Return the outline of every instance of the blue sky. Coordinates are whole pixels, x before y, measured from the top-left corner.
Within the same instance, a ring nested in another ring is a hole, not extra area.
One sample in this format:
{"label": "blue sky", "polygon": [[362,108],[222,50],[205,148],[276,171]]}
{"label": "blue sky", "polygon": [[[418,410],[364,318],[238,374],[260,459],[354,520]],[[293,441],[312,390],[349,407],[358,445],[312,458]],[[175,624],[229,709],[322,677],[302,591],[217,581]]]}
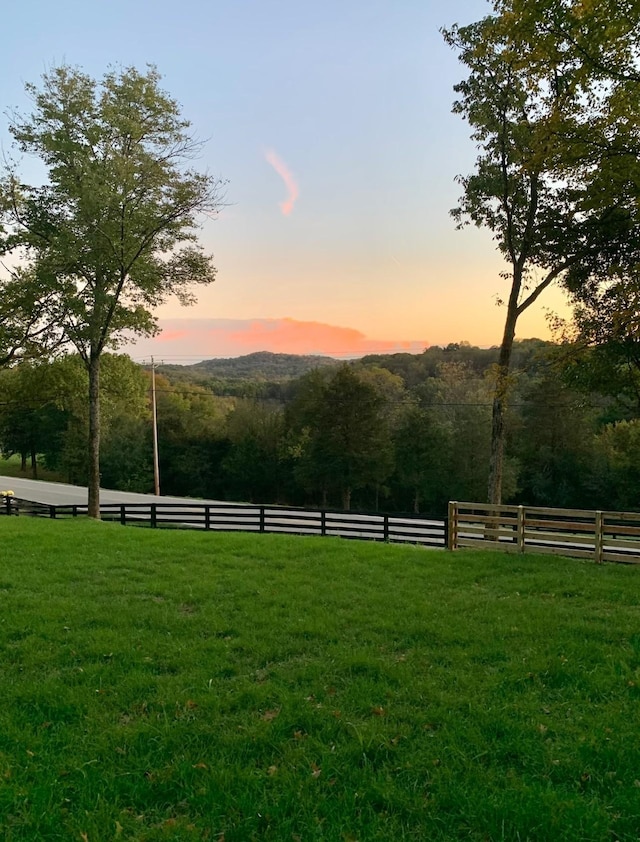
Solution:
{"label": "blue sky", "polygon": [[[322,3],[287,0],[186,0],[182,3],[27,1],[10,5],[4,12],[6,38],[0,57],[0,100],[6,107],[30,110],[22,87],[58,63],[77,65],[98,78],[111,65],[158,65],[166,89],[181,103],[196,135],[205,141],[200,166],[227,180],[226,206],[216,221],[206,223],[201,240],[214,253],[219,274],[214,286],[200,292],[198,305],[188,311],[171,301],[157,312],[162,319],[289,320],[350,328],[372,339],[440,343],[465,339],[480,344],[497,344],[501,338],[503,314],[493,300],[505,287],[498,273],[503,266],[488,233],[469,229],[458,233],[448,213],[459,193],[453,177],[471,170],[476,154],[465,123],[450,112],[454,85],[463,72],[455,56],[443,43],[439,27],[476,20],[491,10],[486,0],[388,0],[326,0]],[[547,335],[543,309],[561,307],[561,295],[552,293],[521,321],[519,336]],[[291,191],[268,157],[288,173],[298,195],[286,216],[281,209]],[[10,142],[4,117],[0,123],[0,138],[6,150]]]}

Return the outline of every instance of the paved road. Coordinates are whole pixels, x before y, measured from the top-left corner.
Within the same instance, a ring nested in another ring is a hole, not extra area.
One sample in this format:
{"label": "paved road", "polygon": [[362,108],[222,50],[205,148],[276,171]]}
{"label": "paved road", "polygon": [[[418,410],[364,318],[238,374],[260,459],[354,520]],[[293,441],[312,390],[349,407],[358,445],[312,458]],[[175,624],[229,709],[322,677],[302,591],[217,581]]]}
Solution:
{"label": "paved road", "polygon": [[[0,477],[0,490],[12,490],[17,498],[49,505],[86,505],[88,500],[87,488],[67,484],[8,477]],[[169,497],[101,489],[100,496],[101,503],[151,503],[156,502],[181,504],[194,503],[217,503],[221,501],[173,497]]]}
{"label": "paved road", "polygon": [[[204,528],[205,523],[202,505],[208,503],[216,506],[216,512],[209,515],[212,528],[216,519],[225,525],[220,527],[255,531],[260,530],[261,506],[241,503],[241,513],[236,502],[221,501],[151,495],[101,489],[101,504],[144,504],[149,507],[154,502],[174,505],[181,508],[172,513],[165,510],[159,515],[165,522],[180,523],[184,521],[190,525]],[[12,490],[16,498],[45,505],[86,505],[88,496],[86,487],[17,478],[0,477],[0,490]],[[267,531],[275,531],[318,534],[321,528],[320,512],[313,510],[308,511],[267,506],[263,508],[264,525]],[[443,545],[444,525],[442,521],[410,518],[395,515],[389,517],[389,537],[393,540],[406,540],[427,545]],[[343,512],[331,512],[326,514],[325,528],[326,534],[365,538],[382,537],[384,515],[361,515]],[[149,519],[149,509],[138,512],[137,518]]]}

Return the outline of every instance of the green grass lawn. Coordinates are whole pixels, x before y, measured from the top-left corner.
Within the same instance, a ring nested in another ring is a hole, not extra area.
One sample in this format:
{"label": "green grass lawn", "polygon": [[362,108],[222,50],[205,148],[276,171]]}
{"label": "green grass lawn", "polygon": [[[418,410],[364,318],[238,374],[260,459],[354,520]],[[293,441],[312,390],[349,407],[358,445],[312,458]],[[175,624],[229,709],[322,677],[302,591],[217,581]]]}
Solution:
{"label": "green grass lawn", "polygon": [[[28,479],[33,479],[30,461],[28,464],[26,472],[21,471],[21,460],[18,455],[14,455],[8,458],[0,458],[0,477],[18,477]],[[38,479],[49,481],[63,481],[62,475],[58,473],[51,471],[39,464],[37,465]],[[10,484],[4,482],[0,482],[3,489]]]}
{"label": "green grass lawn", "polygon": [[472,552],[450,553],[334,539],[156,531],[83,521],[0,518],[0,836],[7,841],[176,840],[326,842],[496,840],[555,842],[640,839],[640,570],[556,558]]}

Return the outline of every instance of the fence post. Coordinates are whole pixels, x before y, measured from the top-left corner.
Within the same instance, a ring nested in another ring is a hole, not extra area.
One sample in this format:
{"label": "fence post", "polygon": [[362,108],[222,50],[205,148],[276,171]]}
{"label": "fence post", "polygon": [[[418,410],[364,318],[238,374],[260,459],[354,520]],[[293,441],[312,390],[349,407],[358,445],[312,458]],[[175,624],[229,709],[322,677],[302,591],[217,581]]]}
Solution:
{"label": "fence post", "polygon": [[458,518],[457,515],[457,502],[450,501],[448,505],[448,516],[447,520],[448,524],[447,548],[452,551],[457,549]]}
{"label": "fence post", "polygon": [[157,526],[157,511],[156,504],[152,503],[150,507],[150,515],[151,527],[154,528]]}
{"label": "fence post", "polygon": [[207,503],[207,505],[205,505],[205,530],[210,530],[211,526],[210,525],[210,507]]}
{"label": "fence post", "polygon": [[603,539],[604,513],[598,509],[595,516],[595,533],[594,550],[595,562],[598,564],[602,564],[603,560]]}
{"label": "fence post", "polygon": [[326,536],[326,512],[323,508],[320,513],[321,517],[321,534],[322,536]]}
{"label": "fence post", "polygon": [[383,514],[383,538],[385,542],[389,542],[389,518],[388,514]]}
{"label": "fence post", "polygon": [[264,531],[265,533],[265,510],[264,506],[260,506],[259,513],[260,511],[259,531],[263,533]]}
{"label": "fence post", "polygon": [[52,505],[53,506],[49,506],[49,516],[52,520],[56,518],[56,507]]}
{"label": "fence post", "polygon": [[518,506],[517,521],[517,537],[518,553],[525,553],[525,520],[524,507],[521,505]]}

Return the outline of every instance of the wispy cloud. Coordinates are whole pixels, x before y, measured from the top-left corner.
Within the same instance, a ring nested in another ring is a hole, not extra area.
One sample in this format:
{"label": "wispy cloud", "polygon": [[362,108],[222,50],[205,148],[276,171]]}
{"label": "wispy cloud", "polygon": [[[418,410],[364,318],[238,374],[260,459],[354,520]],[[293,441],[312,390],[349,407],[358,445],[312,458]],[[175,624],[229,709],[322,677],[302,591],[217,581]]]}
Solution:
{"label": "wispy cloud", "polygon": [[265,158],[283,180],[287,189],[288,193],[287,199],[279,204],[283,215],[287,216],[292,212],[295,202],[299,195],[299,187],[293,175],[287,166],[273,150],[270,149],[265,151]]}

